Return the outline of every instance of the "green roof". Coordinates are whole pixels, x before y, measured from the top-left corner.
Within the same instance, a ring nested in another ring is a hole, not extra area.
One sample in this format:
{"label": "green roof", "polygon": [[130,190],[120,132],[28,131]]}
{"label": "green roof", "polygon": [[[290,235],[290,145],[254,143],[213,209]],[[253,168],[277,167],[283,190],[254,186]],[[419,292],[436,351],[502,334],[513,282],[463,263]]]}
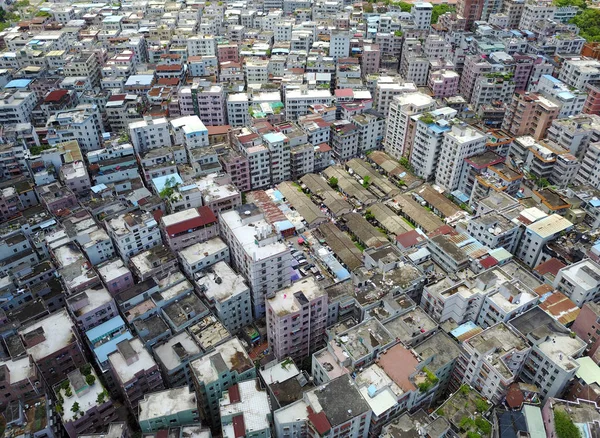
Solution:
{"label": "green roof", "polygon": [[589,356],[586,356],[576,359],[576,361],[580,366],[576,373],[577,377],[582,379],[588,385],[593,383],[600,384],[600,368]]}
{"label": "green roof", "polygon": [[536,406],[528,405],[524,405],[522,411],[526,419],[528,431],[530,438],[546,438],[546,433],[540,408]]}

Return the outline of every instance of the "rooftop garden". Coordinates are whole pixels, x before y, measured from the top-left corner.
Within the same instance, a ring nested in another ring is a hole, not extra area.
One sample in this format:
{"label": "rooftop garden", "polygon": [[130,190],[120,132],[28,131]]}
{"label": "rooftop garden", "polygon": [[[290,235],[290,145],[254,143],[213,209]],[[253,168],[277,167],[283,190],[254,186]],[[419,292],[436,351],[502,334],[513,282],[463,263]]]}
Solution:
{"label": "rooftop garden", "polygon": [[558,407],[554,409],[554,422],[557,438],[581,438],[581,431],[575,424],[567,412]]}
{"label": "rooftop garden", "polygon": [[439,408],[434,412],[439,416],[445,417],[459,433],[459,436],[469,438],[485,438],[491,436],[492,424],[482,416],[490,409],[491,404],[476,391],[467,385],[462,385],[458,391],[453,395]]}

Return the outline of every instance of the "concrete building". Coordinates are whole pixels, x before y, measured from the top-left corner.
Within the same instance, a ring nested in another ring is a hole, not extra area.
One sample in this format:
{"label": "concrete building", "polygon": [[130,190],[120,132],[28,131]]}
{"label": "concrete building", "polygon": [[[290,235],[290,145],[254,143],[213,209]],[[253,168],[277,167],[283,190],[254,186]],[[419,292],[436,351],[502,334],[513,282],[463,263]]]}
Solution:
{"label": "concrete building", "polygon": [[46,126],[48,133],[46,139],[50,145],[54,145],[76,139],[83,153],[101,148],[101,134],[104,129],[101,114],[98,107],[94,104],[79,104],[76,108],[58,112],[47,119]]}
{"label": "concrete building", "polygon": [[557,214],[553,214],[526,226],[523,236],[517,250],[516,256],[520,258],[523,262],[531,268],[536,267],[542,260],[543,251],[546,244],[559,236],[561,232],[570,230],[573,225],[571,222]]}
{"label": "concrete building", "polygon": [[77,195],[86,195],[90,190],[91,185],[89,176],[88,175],[84,161],[77,161],[63,165],[60,169],[60,178],[61,182]]}
{"label": "concrete building", "polygon": [[78,327],[84,332],[89,330],[118,315],[118,310],[115,301],[109,292],[103,286],[98,285],[70,297],[66,300],[67,306],[71,313]]}
{"label": "concrete building", "polygon": [[459,186],[464,164],[464,160],[469,157],[483,153],[486,149],[486,136],[477,130],[467,125],[462,124],[460,125],[453,125],[451,131],[444,134],[440,154],[436,175],[436,183],[445,189],[449,192],[456,190]]}
{"label": "concrete building", "polygon": [[431,25],[431,21],[433,6],[431,3],[425,2],[418,2],[413,4],[410,12],[413,18],[416,28],[420,30],[429,30]]}
{"label": "concrete building", "polygon": [[16,358],[7,358],[0,361],[0,385],[4,387],[0,394],[0,406],[5,407],[10,403],[14,401],[32,399],[33,397],[42,395],[43,391],[42,382],[40,379],[40,373],[29,355]]}
{"label": "concrete building", "polygon": [[195,244],[184,249],[178,252],[178,256],[182,267],[183,272],[187,274],[189,278],[194,278],[195,274],[221,261],[230,262],[230,251],[228,246],[218,236],[205,242]]}
{"label": "concrete building", "polygon": [[139,401],[138,420],[142,433],[149,433],[156,432],[172,427],[178,427],[195,424],[199,424],[198,406],[196,394],[187,387],[181,387],[145,394],[143,400]]}
{"label": "concrete building", "polygon": [[409,152],[408,144],[413,139],[411,134],[412,128],[411,116],[436,109],[436,102],[429,96],[422,93],[407,93],[398,96],[394,96],[391,102],[387,125],[385,140],[385,151],[395,159],[399,159]]}
{"label": "concrete building", "polygon": [[410,154],[410,163],[416,175],[426,180],[431,180],[435,175],[442,145],[445,133],[451,130],[450,122],[457,114],[456,110],[447,107],[445,107],[429,112],[427,116],[423,115],[412,116],[416,119],[414,140]]}
{"label": "concrete building", "polygon": [[179,251],[189,246],[206,241],[218,236],[219,229],[217,219],[212,210],[206,206],[196,208],[192,208],[168,215],[162,217],[160,227],[165,241],[171,250],[175,252]]}
{"label": "concrete building", "polygon": [[278,360],[282,360],[289,356],[298,362],[315,352],[320,347],[324,341],[328,310],[328,298],[326,293],[312,276],[298,281],[287,288],[281,290],[266,300],[267,334],[270,347]]}
{"label": "concrete building", "polygon": [[341,160],[345,161],[357,155],[359,148],[359,130],[353,123],[347,120],[341,120],[331,123],[331,133],[330,144],[335,155]]}
{"label": "concrete building", "polygon": [[196,281],[196,285],[205,300],[222,323],[231,333],[236,333],[244,327],[248,326],[252,321],[252,307],[250,290],[243,276],[234,272],[225,261],[220,261],[207,268]]}
{"label": "concrete building", "polygon": [[269,398],[265,390],[260,390],[257,380],[249,380],[234,384],[224,391],[222,397],[219,402],[221,425],[224,438],[234,438],[238,436],[242,433],[248,437],[259,438],[269,438],[271,435],[270,423],[271,409]]}
{"label": "concrete building", "polygon": [[581,91],[586,91],[587,84],[600,80],[600,61],[595,59],[583,58],[573,58],[565,61],[561,67],[558,79],[568,85],[576,88]]}
{"label": "concrete building", "polygon": [[106,221],[106,228],[114,243],[119,254],[123,260],[127,262],[130,257],[155,246],[161,243],[160,230],[156,220],[149,213],[138,211],[131,212],[133,213],[122,214],[110,220]]}
{"label": "concrete building", "polygon": [[183,386],[187,386],[193,390],[193,383],[190,370],[189,363],[203,355],[204,351],[196,339],[187,330],[175,335],[164,341],[153,346],[153,354],[161,369],[164,381],[169,387],[174,388]]}
{"label": "concrete building", "polygon": [[48,385],[53,385],[64,379],[65,375],[86,363],[83,353],[77,330],[67,311],[63,309],[47,316],[18,331],[23,346],[27,354],[31,356]]}
{"label": "concrete building", "polygon": [[117,350],[108,356],[108,361],[118,387],[129,408],[135,412],[144,397],[147,393],[160,390],[164,388],[162,377],[158,366],[139,338],[125,339],[116,345]]}
{"label": "concrete building", "polygon": [[518,91],[513,94],[512,100],[508,106],[505,116],[503,120],[502,128],[515,136],[530,135],[536,139],[543,138],[553,121],[558,117],[560,110],[559,106],[548,99],[538,94]]}
{"label": "concrete building", "polygon": [[256,378],[256,368],[238,339],[234,338],[214,347],[214,351],[190,363],[195,389],[199,397],[202,420],[218,428],[220,416],[219,403],[223,392],[235,384]]}
{"label": "concrete building", "polygon": [[585,259],[560,269],[554,280],[553,284],[554,288],[563,293],[575,303],[578,307],[582,307],[585,303],[592,302],[597,302],[600,297],[600,265],[590,259]]}
{"label": "concrete building", "polygon": [[230,248],[232,264],[246,279],[251,289],[255,318],[265,314],[265,297],[289,285],[290,281],[291,252],[287,245],[280,240],[280,236],[266,220],[264,213],[253,204],[246,204],[237,209],[224,212],[220,217],[221,236]]}
{"label": "concrete building", "polygon": [[154,118],[147,116],[143,120],[129,124],[129,133],[134,150],[138,153],[144,153],[151,149],[173,146],[172,145],[168,122],[165,118]]}
{"label": "concrete building", "polygon": [[329,90],[318,90],[296,89],[292,89],[285,92],[285,108],[286,118],[289,120],[294,120],[309,113],[309,106],[322,105],[329,106],[333,103],[334,98]]}
{"label": "concrete building", "polygon": [[0,115],[6,125],[14,125],[31,121],[32,112],[37,103],[37,99],[35,93],[30,91],[16,89],[9,91],[4,91],[0,97]]}

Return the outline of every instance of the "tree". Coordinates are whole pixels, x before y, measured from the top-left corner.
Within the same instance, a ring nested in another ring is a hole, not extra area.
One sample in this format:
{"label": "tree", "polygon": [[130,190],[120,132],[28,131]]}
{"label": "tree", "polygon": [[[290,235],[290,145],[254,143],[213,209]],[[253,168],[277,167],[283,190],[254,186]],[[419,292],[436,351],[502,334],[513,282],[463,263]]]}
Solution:
{"label": "tree", "polygon": [[370,184],[370,176],[366,175],[363,179],[363,184],[362,184],[364,188],[367,188]]}
{"label": "tree", "polygon": [[587,4],[585,0],[554,0],[553,4],[556,6],[560,7],[575,6],[580,8],[581,9],[585,9],[587,8]]}
{"label": "tree", "polygon": [[75,402],[71,408],[71,411],[75,413],[79,412],[80,407],[78,402]]}
{"label": "tree", "polygon": [[91,372],[92,368],[90,364],[85,364],[85,365],[81,367],[81,373],[85,376],[87,376],[91,374]]}
{"label": "tree", "polygon": [[85,379],[88,386],[92,386],[95,382],[96,378],[93,374],[90,374],[86,376]]}
{"label": "tree", "polygon": [[104,391],[98,394],[96,402],[99,404],[102,404],[104,402],[106,395],[106,394]]}
{"label": "tree", "polygon": [[554,409],[554,419],[556,434],[559,438],[581,438],[581,434],[580,430],[574,423],[570,417],[567,413],[558,409]]}
{"label": "tree", "polygon": [[400,1],[401,2],[394,3],[394,5],[399,6],[402,12],[410,12],[411,10],[413,5],[412,4]]}
{"label": "tree", "polygon": [[575,16],[570,22],[576,25],[580,30],[579,35],[584,38],[589,42],[600,42],[600,10],[592,8],[588,8],[581,13]]}
{"label": "tree", "polygon": [[550,185],[549,181],[545,178],[542,178],[538,180],[538,186],[542,188],[548,187]]}
{"label": "tree", "polygon": [[433,6],[432,13],[431,23],[435,25],[438,21],[439,17],[447,12],[454,12],[455,8],[446,4],[439,4]]}
{"label": "tree", "polygon": [[332,188],[337,189],[338,185],[338,179],[335,177],[330,177],[328,181],[329,184]]}
{"label": "tree", "polygon": [[365,212],[365,216],[364,216],[367,221],[370,221],[375,219],[375,217],[372,213],[371,210],[367,209]]}

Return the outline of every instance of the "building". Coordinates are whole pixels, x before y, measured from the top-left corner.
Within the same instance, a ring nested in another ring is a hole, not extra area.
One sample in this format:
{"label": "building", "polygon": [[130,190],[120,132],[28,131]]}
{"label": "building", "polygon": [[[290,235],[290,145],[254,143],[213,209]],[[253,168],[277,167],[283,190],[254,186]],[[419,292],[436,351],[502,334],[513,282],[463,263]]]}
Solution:
{"label": "building", "polygon": [[98,285],[70,297],[66,299],[67,308],[70,310],[77,325],[83,332],[87,331],[118,315],[118,310],[115,301],[109,292],[103,286]]}
{"label": "building", "polygon": [[256,438],[269,438],[271,435],[270,423],[271,409],[268,396],[266,391],[260,390],[257,380],[248,380],[231,385],[224,393],[219,402],[221,425],[224,438],[235,438],[242,434],[244,436]]}
{"label": "building", "polygon": [[409,153],[408,145],[412,139],[411,131],[412,123],[411,116],[429,111],[435,110],[436,104],[434,99],[422,93],[407,93],[393,97],[389,110],[384,148],[386,152],[395,159],[399,159]]}
{"label": "building", "polygon": [[186,386],[183,387],[170,389],[157,392],[144,394],[144,399],[139,401],[138,418],[138,422],[143,433],[150,433],[167,429],[170,427],[179,427],[189,425],[198,424],[200,420],[198,413],[197,395]]}
{"label": "building", "polygon": [[589,258],[580,261],[564,267],[559,270],[554,280],[553,284],[554,288],[563,293],[575,303],[579,308],[589,302],[597,302],[600,296],[600,265]]}
{"label": "building", "polygon": [[198,208],[192,208],[168,215],[162,217],[160,226],[164,239],[166,243],[172,251],[176,252],[194,244],[204,242],[218,236],[219,227],[215,214],[208,206],[203,206]]}
{"label": "building", "polygon": [[37,103],[36,93],[35,92],[16,89],[14,90],[4,91],[0,98],[0,115],[6,125],[17,125],[15,124],[30,122],[31,120],[32,113]]}
{"label": "building", "polygon": [[32,358],[48,385],[53,385],[59,382],[70,372],[82,366],[86,363],[76,327],[65,309],[64,309],[53,313],[23,328],[18,332],[24,349]]}
{"label": "building", "polygon": [[129,408],[135,411],[145,394],[155,391],[163,389],[164,387],[161,374],[158,366],[139,338],[126,339],[116,344],[116,351],[108,355],[108,361],[118,387]]}
{"label": "building", "polygon": [[50,145],[54,145],[72,140],[77,140],[79,146],[83,152],[98,150],[101,146],[101,134],[104,129],[101,115],[98,107],[94,104],[79,104],[76,108],[58,112],[52,115],[47,119],[46,126],[48,133],[46,139]]}
{"label": "building", "polygon": [[461,177],[465,163],[465,159],[483,153],[486,149],[486,136],[477,130],[465,124],[458,125],[454,124],[450,132],[445,133],[442,143],[438,165],[436,173],[436,184],[451,192],[459,188]]}
{"label": "building", "polygon": [[243,276],[235,272],[229,267],[225,261],[219,261],[207,267],[204,272],[200,275],[196,282],[197,287],[215,314],[226,328],[232,333],[236,333],[248,325],[252,322],[252,306],[250,290]]}
{"label": "building", "polygon": [[254,317],[257,318],[265,314],[265,297],[290,285],[290,275],[291,253],[287,245],[281,241],[281,237],[265,219],[264,213],[253,204],[247,204],[235,209],[220,213],[220,220],[221,236],[229,247],[233,267],[246,278],[251,289],[254,312]]}
{"label": "building", "polygon": [[278,361],[290,356],[293,360],[300,361],[320,348],[324,340],[327,321],[328,307],[328,299],[327,294],[313,277],[307,277],[295,282],[290,286],[277,292],[273,297],[267,298],[266,302],[267,332],[270,347]]}
{"label": "building", "polygon": [[438,163],[441,149],[445,133],[451,131],[451,126],[450,121],[457,115],[457,111],[448,107],[444,107],[433,111],[427,114],[414,116],[416,120],[414,140],[410,154],[410,163],[416,175],[426,180],[430,180],[434,178]]}
{"label": "building", "polygon": [[11,402],[21,400],[28,400],[41,395],[43,391],[42,383],[39,372],[29,355],[17,358],[7,358],[0,361],[0,386],[5,387],[0,393],[0,406],[4,408]]}
{"label": "building", "polygon": [[202,421],[218,428],[220,415],[219,402],[223,392],[233,385],[244,381],[256,379],[256,368],[238,339],[234,338],[214,347],[213,351],[190,363],[196,393],[199,394]]}
{"label": "building", "polygon": [[156,221],[151,214],[137,210],[131,213],[121,214],[105,222],[108,233],[112,239],[121,258],[126,262],[134,255],[158,245],[162,242],[159,227]]}
{"label": "building", "polygon": [[154,119],[147,115],[143,120],[135,122],[129,124],[129,133],[132,145],[137,153],[144,153],[151,149],[172,146],[171,138],[169,130],[169,124],[165,118],[158,118]]}
{"label": "building", "polygon": [[597,352],[600,345],[598,334],[596,333],[598,321],[600,317],[600,305],[593,302],[588,302],[582,306],[580,311],[571,328],[588,346],[586,350],[586,354],[597,362]]}
{"label": "building", "polygon": [[228,263],[230,262],[230,251],[228,246],[218,236],[205,242],[195,244],[184,249],[178,252],[178,256],[183,271],[190,278],[195,278],[195,274],[221,261]]}
{"label": "building", "polygon": [[571,222],[557,214],[553,214],[526,226],[523,236],[517,250],[516,256],[520,258],[523,262],[531,268],[536,267],[542,260],[543,251],[546,244],[559,236],[561,232],[568,231],[573,225]]}
{"label": "building", "polygon": [[81,196],[86,195],[90,190],[91,186],[90,179],[87,172],[85,164],[83,161],[78,161],[64,164],[60,169],[60,180],[65,185],[74,193]]}
{"label": "building", "polygon": [[182,386],[187,386],[193,388],[193,383],[190,370],[189,363],[203,355],[204,351],[196,339],[187,330],[175,335],[164,341],[153,346],[153,353],[161,369],[164,380],[169,387],[174,388]]}
{"label": "building", "polygon": [[337,158],[344,161],[349,159],[357,155],[359,150],[359,130],[355,124],[347,120],[341,120],[331,123],[331,133],[330,144]]}

